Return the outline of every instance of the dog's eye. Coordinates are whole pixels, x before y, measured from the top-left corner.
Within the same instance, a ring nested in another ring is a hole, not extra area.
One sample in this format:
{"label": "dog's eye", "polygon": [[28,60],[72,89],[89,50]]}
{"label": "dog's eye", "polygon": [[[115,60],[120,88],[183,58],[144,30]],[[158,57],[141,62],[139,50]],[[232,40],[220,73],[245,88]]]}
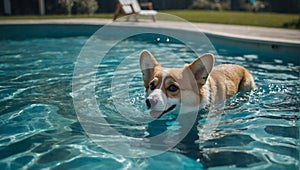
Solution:
{"label": "dog's eye", "polygon": [[175,85],[173,84],[171,85],[166,89],[171,92],[176,92],[178,89],[179,88]]}
{"label": "dog's eye", "polygon": [[150,83],[149,86],[150,90],[154,90],[156,87],[154,83],[155,82]]}

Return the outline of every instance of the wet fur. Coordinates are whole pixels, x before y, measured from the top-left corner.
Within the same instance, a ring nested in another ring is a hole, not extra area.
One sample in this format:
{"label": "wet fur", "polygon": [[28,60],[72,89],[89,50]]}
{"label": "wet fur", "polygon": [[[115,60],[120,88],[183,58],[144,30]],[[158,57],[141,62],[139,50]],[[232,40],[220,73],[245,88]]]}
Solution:
{"label": "wet fur", "polygon": [[[214,56],[211,54],[205,54],[194,60],[191,64],[187,64],[182,68],[164,68],[160,65],[149,51],[145,50],[141,53],[140,60],[140,65],[143,76],[144,86],[148,97],[147,98],[150,108],[153,113],[154,117],[161,116],[172,106],[177,105],[184,102],[189,107],[204,107],[207,105],[221,102],[233,96],[240,91],[248,91],[255,88],[255,84],[252,76],[247,69],[241,66],[232,64],[224,64],[213,67],[214,63]],[[172,85],[174,85],[179,87],[178,91],[173,92],[167,89]],[[155,89],[150,89],[149,87],[151,83],[155,85]]]}

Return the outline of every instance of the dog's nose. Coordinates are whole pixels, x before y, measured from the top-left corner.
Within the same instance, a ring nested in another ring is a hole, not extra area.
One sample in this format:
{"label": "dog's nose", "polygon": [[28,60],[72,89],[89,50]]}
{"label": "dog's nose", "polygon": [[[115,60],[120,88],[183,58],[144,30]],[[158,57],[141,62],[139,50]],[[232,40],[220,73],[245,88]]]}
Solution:
{"label": "dog's nose", "polygon": [[152,107],[150,106],[155,106],[157,103],[158,102],[157,99],[153,98],[155,99],[151,98],[147,98],[146,101],[147,108],[149,109]]}
{"label": "dog's nose", "polygon": [[149,99],[146,99],[146,104],[148,109],[152,108],[151,107],[151,104]]}

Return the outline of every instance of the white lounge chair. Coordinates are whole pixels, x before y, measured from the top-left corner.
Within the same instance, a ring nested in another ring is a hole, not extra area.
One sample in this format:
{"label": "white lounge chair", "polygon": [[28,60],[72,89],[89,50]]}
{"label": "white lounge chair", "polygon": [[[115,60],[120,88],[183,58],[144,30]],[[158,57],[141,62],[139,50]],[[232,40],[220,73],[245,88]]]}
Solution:
{"label": "white lounge chair", "polygon": [[[157,13],[157,11],[153,10],[153,7],[151,2],[146,2],[139,4],[137,0],[117,0],[117,7],[115,11],[113,20],[116,20],[119,15],[121,14],[125,15],[129,15],[127,19],[128,21],[131,14],[134,14],[136,22],[137,21],[138,21],[137,15],[151,16],[154,23],[156,20],[156,18],[155,17]],[[141,7],[146,7],[149,9],[147,10],[142,10]]]}

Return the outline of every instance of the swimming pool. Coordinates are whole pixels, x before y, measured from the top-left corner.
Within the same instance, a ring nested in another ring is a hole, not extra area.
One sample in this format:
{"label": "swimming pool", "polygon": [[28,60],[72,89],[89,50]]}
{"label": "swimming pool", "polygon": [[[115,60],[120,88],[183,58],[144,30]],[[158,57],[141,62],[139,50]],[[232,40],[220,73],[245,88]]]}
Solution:
{"label": "swimming pool", "polygon": [[[216,60],[216,64],[227,63],[233,63],[242,65],[249,69],[255,79],[258,89],[246,99],[238,95],[229,100],[219,124],[215,130],[213,138],[205,140],[200,140],[198,134],[204,124],[207,114],[203,113],[199,118],[197,124],[186,137],[177,145],[172,150],[156,156],[147,158],[130,158],[110,153],[93,142],[86,134],[77,118],[73,104],[72,78],[78,55],[89,37],[99,27],[85,26],[85,32],[80,25],[69,26],[61,25],[25,25],[21,26],[9,25],[0,28],[5,29],[7,33],[0,39],[0,106],[0,165],[3,169],[34,168],[38,169],[43,168],[64,169],[68,168],[121,169],[189,169],[215,168],[230,169],[234,167],[246,167],[260,169],[299,169],[299,117],[300,95],[299,70],[300,66],[298,52],[293,56],[271,56],[267,54],[246,53],[239,49],[234,51],[226,45],[218,42],[217,48],[219,55]],[[125,60],[125,56],[131,55],[146,48],[151,51],[167,67],[172,57],[179,57],[185,62],[191,62],[195,57],[194,52],[183,44],[170,37],[156,34],[146,34],[125,39],[112,48],[97,66],[95,91],[97,103],[104,112],[103,117],[120,132],[125,134],[129,137],[150,136],[161,132],[171,127],[175,134],[180,125],[173,127],[177,124],[170,116],[147,124],[130,124],[117,112],[111,97],[111,82],[118,65],[123,62],[131,69],[123,75],[130,78],[129,101],[124,100],[123,112],[133,113],[125,108],[128,101],[139,110],[144,108],[144,96],[141,75],[132,73],[139,72],[138,60],[134,57]],[[114,138],[106,135],[101,142],[112,143]],[[110,40],[100,40],[99,44],[109,44]],[[201,51],[211,51],[210,47],[203,46]],[[172,56],[167,61],[165,55]],[[29,30],[34,30],[35,36],[29,35],[34,33]],[[83,82],[88,86],[90,82]],[[182,66],[179,61],[177,66]],[[24,33],[28,28],[28,34]]]}

